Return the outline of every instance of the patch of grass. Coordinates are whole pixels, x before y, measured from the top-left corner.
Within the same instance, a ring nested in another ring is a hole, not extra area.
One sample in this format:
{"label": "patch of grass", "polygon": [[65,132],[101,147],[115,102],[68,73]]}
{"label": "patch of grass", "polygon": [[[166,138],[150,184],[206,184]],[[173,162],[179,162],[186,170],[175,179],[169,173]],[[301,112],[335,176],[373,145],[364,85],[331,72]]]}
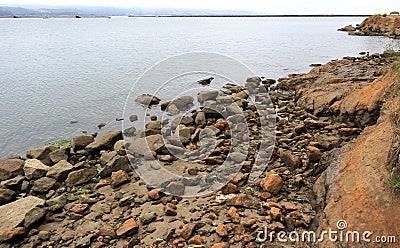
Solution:
{"label": "patch of grass", "polygon": [[251,187],[243,186],[245,187],[240,187],[239,190],[241,193],[249,194],[253,194],[255,191],[255,189]]}
{"label": "patch of grass", "polygon": [[396,191],[400,192],[400,177],[396,176],[393,176],[390,181],[390,185],[392,189],[393,188]]}
{"label": "patch of grass", "polygon": [[81,187],[74,187],[71,189],[71,193],[74,195],[86,195],[91,193],[94,191],[91,189],[89,189]]}
{"label": "patch of grass", "polygon": [[72,144],[70,140],[60,140],[56,141],[48,143],[48,145],[52,145],[57,146],[61,148],[72,148]]}

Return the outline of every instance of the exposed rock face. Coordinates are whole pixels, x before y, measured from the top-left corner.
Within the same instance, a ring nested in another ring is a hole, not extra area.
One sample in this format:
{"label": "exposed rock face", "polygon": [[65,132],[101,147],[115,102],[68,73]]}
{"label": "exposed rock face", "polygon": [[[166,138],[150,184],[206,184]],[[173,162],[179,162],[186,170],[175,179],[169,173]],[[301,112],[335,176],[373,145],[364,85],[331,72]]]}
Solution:
{"label": "exposed rock face", "polygon": [[50,145],[32,149],[27,152],[27,157],[33,159],[37,159],[39,160],[46,165],[51,166],[53,163],[50,157],[50,153],[58,149],[56,146]]}
{"label": "exposed rock face", "polygon": [[5,180],[9,179],[18,175],[22,175],[23,173],[23,169],[24,161],[20,159],[1,159],[0,162],[0,180]]}
{"label": "exposed rock face", "polygon": [[349,34],[355,35],[376,36],[385,36],[393,38],[400,38],[400,16],[396,15],[389,15],[385,16],[381,15],[373,15],[364,20],[358,27],[358,31]]}
{"label": "exposed rock face", "polygon": [[31,179],[37,179],[44,176],[50,168],[50,167],[45,165],[40,161],[36,159],[28,159],[27,161],[26,159],[24,166],[24,170],[26,178]]}

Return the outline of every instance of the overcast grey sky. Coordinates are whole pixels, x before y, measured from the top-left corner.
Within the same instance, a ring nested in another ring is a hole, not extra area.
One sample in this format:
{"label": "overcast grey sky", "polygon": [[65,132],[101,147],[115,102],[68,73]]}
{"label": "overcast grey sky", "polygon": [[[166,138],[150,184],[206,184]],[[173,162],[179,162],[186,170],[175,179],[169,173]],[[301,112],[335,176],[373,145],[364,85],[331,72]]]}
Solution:
{"label": "overcast grey sky", "polygon": [[329,1],[319,0],[128,0],[38,0],[0,0],[0,5],[40,5],[63,6],[101,6],[124,7],[146,7],[169,8],[211,9],[220,10],[244,10],[280,14],[365,14],[386,13],[395,10],[400,10],[400,0],[333,0]]}

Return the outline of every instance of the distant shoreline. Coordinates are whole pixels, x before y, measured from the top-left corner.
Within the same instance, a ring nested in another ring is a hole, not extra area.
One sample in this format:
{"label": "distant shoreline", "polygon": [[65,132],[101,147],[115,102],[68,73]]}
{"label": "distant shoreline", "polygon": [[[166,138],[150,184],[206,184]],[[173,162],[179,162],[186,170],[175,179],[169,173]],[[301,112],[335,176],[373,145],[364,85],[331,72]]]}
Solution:
{"label": "distant shoreline", "polygon": [[[335,15],[130,15],[125,17],[150,17],[155,18],[153,17],[172,18],[188,18],[192,17],[194,18],[207,17],[216,18],[214,17],[235,18],[274,18],[305,17],[318,17],[316,18],[323,17],[368,17],[372,15],[339,15],[333,14]],[[0,18],[14,19],[27,18],[77,18],[74,16],[15,16],[17,17],[9,16],[0,16]],[[81,16],[78,18],[103,18],[118,17],[122,16]]]}

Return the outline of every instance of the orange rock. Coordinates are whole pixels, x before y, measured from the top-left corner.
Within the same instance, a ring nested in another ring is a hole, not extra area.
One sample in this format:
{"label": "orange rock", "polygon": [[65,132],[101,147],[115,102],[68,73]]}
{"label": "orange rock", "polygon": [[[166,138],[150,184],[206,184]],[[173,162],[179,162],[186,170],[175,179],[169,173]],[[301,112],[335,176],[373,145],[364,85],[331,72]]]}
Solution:
{"label": "orange rock", "polygon": [[272,194],[268,192],[262,192],[259,197],[260,199],[264,201],[272,197]]}
{"label": "orange rock", "polygon": [[72,207],[71,211],[78,214],[81,213],[82,213],[88,209],[89,205],[87,204],[76,204]]}
{"label": "orange rock", "polygon": [[270,210],[270,214],[273,220],[277,220],[278,218],[278,220],[282,217],[282,213],[280,208],[272,207]]}
{"label": "orange rock", "polygon": [[190,239],[188,243],[191,244],[196,245],[200,245],[204,244],[204,240],[200,235],[196,235],[194,236]]}
{"label": "orange rock", "polygon": [[123,224],[116,232],[117,236],[122,236],[132,231],[137,231],[139,227],[135,220],[132,218],[129,219],[123,223]]}
{"label": "orange rock", "polygon": [[118,170],[117,172],[112,172],[111,179],[111,185],[113,188],[117,187],[122,184],[128,181],[130,178],[126,171],[122,170]]}
{"label": "orange rock", "polygon": [[25,230],[25,228],[23,227],[17,227],[13,228],[10,228],[6,230],[2,233],[0,235],[0,240],[5,241],[11,240],[12,239],[17,236],[24,234]]}
{"label": "orange rock", "polygon": [[185,225],[184,225],[182,230],[180,234],[180,235],[183,239],[188,240],[191,236],[194,230],[195,226],[195,224],[193,223],[189,223]]}
{"label": "orange rock", "polygon": [[232,222],[236,223],[240,223],[240,218],[236,208],[232,206],[229,210],[228,212],[228,216],[231,218]]}
{"label": "orange rock", "polygon": [[298,168],[300,168],[302,164],[301,162],[301,158],[300,157],[289,152],[285,151],[281,148],[278,151],[278,153],[282,162],[288,166],[295,169]]}
{"label": "orange rock", "polygon": [[281,177],[277,174],[273,174],[269,173],[265,178],[261,179],[260,184],[260,185],[264,190],[274,195],[276,195],[281,189],[283,185],[283,181]]}
{"label": "orange rock", "polygon": [[220,225],[219,223],[216,229],[216,233],[220,236],[223,237],[228,236],[228,232],[227,227],[225,224],[220,223]]}
{"label": "orange rock", "polygon": [[154,189],[148,192],[148,197],[152,200],[156,200],[160,199],[161,195],[160,197],[160,190],[158,189]]}
{"label": "orange rock", "polygon": [[110,185],[111,181],[110,183],[110,179],[100,179],[100,181],[96,184],[95,188],[98,189],[105,186]]}
{"label": "orange rock", "polygon": [[221,243],[216,243],[211,247],[214,248],[229,248],[229,243],[225,242],[219,242]]}
{"label": "orange rock", "polygon": [[236,185],[232,183],[229,183],[225,185],[221,190],[222,194],[226,194],[224,195],[229,194],[236,193],[238,190],[238,186],[236,186]]}

